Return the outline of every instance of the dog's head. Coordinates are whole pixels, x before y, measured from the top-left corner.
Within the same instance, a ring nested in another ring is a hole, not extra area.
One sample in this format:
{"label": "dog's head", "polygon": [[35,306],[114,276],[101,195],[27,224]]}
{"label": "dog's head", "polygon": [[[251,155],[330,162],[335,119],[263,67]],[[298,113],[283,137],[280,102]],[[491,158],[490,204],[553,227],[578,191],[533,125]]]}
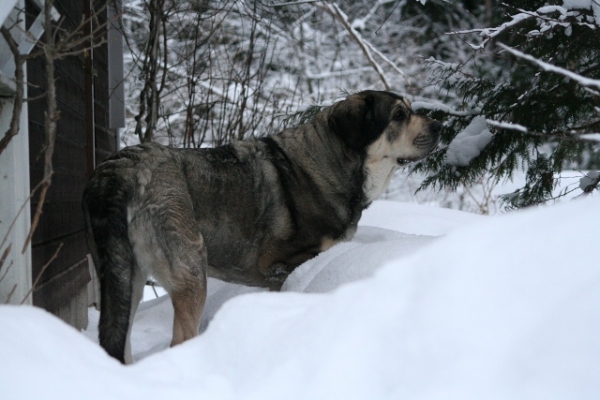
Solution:
{"label": "dog's head", "polygon": [[435,120],[414,113],[408,101],[402,97],[391,92],[377,91],[364,91],[350,96],[345,100],[335,104],[331,109],[328,119],[329,128],[339,136],[348,148],[366,155],[366,162],[375,162],[386,159],[393,160],[397,165],[401,165],[418,160],[428,155],[436,146],[439,140],[442,129],[442,124]]}

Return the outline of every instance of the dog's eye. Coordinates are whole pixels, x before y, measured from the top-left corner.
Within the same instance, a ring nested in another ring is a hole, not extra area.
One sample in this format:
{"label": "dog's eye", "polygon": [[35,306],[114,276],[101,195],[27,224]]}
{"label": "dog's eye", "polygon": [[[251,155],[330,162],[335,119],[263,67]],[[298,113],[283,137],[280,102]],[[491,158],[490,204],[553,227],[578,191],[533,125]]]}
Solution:
{"label": "dog's eye", "polygon": [[403,110],[398,110],[394,115],[393,119],[396,121],[402,121],[406,119],[406,112]]}

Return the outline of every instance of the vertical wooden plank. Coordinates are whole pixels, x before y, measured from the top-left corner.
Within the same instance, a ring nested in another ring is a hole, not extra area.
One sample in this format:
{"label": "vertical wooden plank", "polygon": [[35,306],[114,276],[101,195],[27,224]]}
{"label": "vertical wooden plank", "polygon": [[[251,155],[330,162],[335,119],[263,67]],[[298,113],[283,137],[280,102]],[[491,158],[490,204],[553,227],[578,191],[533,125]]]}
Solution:
{"label": "vertical wooden plank", "polygon": [[84,69],[85,73],[84,86],[85,118],[86,151],[87,165],[86,176],[89,178],[96,166],[95,154],[96,152],[95,146],[94,99],[93,59],[94,49],[92,48],[91,29],[91,0],[83,0],[83,9],[84,19],[90,22],[85,27],[84,32],[84,36],[90,38],[87,46],[91,49],[85,54],[84,61]]}
{"label": "vertical wooden plank", "polygon": [[[108,128],[117,130],[125,127],[125,106],[124,83],[124,57],[123,52],[124,42],[122,30],[121,20],[118,16],[122,13],[121,1],[114,1],[108,7],[108,23],[109,21],[107,36],[108,68],[109,110],[109,119]],[[116,147],[119,148],[119,139],[117,134],[117,140]]]}

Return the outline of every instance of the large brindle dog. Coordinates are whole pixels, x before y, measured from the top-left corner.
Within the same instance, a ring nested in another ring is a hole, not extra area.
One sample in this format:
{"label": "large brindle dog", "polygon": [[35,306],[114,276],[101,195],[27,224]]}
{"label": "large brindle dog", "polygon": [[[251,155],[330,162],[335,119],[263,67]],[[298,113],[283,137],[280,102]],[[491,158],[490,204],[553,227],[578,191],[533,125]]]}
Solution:
{"label": "large brindle dog", "polygon": [[155,144],[146,144],[125,148],[99,165],[85,189],[83,203],[90,249],[101,283],[100,345],[112,356],[123,362],[131,362],[129,337],[134,316],[149,273],[170,293],[174,309],[172,346],[197,336],[206,294],[206,277],[210,276],[227,281],[277,290],[294,268],[340,241],[347,240],[353,236],[362,212],[385,189],[398,166],[420,159],[429,154],[438,142],[442,126],[439,122],[414,114],[405,98],[388,92],[363,91],[322,110],[310,122],[269,137],[238,142],[211,149],[175,149]]}

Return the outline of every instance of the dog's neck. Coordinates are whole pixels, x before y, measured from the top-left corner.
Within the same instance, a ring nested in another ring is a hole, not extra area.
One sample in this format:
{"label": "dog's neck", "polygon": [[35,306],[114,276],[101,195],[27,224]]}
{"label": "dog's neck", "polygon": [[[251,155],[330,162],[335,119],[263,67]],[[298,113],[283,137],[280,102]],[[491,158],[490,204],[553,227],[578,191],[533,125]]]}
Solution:
{"label": "dog's neck", "polygon": [[[314,117],[313,122],[309,122],[313,128],[309,130],[303,129],[285,131],[278,135],[278,139],[288,143],[298,141],[298,135],[307,135],[299,141],[303,145],[301,150],[295,154],[304,154],[300,157],[305,161],[313,159],[316,165],[322,166],[320,170],[313,170],[314,173],[322,174],[325,180],[331,180],[331,191],[336,192],[335,185],[342,182],[346,189],[350,179],[355,181],[357,185],[357,191],[362,191],[361,208],[365,208],[386,190],[394,173],[399,168],[395,157],[390,156],[389,142],[383,134],[380,139],[370,145],[367,149],[366,155],[362,156],[344,145],[341,139],[324,131],[318,127],[327,127],[327,112],[321,112]],[[329,175],[335,170],[344,172],[348,175],[344,177],[338,176],[334,177]],[[343,169],[338,167],[343,164]],[[319,119],[318,123],[312,123]]]}
{"label": "dog's neck", "polygon": [[288,155],[293,159],[295,165],[300,166],[310,175],[318,176],[320,181],[325,183],[321,187],[334,196],[349,196],[349,203],[353,213],[367,207],[363,191],[365,177],[364,164],[364,157],[344,145],[340,138],[327,131],[327,114],[323,111],[314,117],[312,121],[302,128],[294,128],[284,131],[272,137],[284,148],[288,148],[292,146],[297,146],[295,151]]}

